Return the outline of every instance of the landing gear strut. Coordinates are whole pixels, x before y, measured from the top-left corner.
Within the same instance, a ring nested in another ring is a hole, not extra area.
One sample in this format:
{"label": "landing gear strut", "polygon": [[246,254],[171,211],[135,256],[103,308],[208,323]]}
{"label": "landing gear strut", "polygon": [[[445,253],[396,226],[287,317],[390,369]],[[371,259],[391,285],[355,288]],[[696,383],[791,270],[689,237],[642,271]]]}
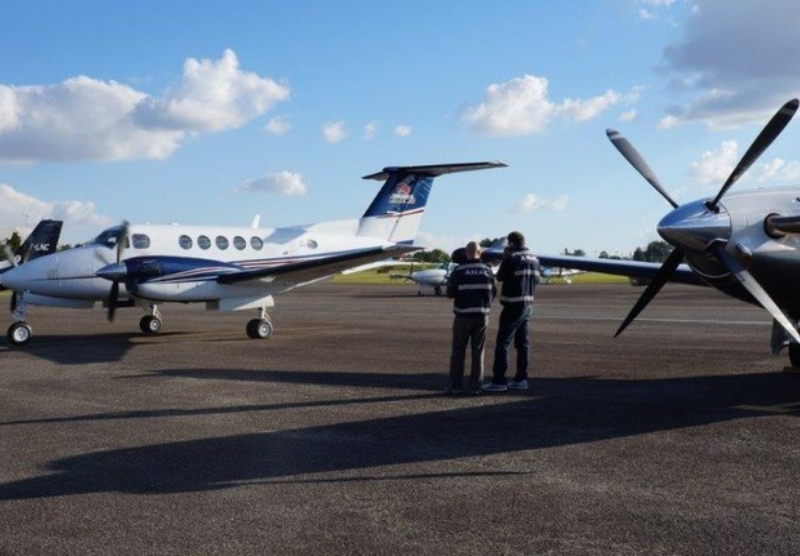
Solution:
{"label": "landing gear strut", "polygon": [[266,308],[263,307],[259,309],[260,313],[259,318],[250,320],[247,324],[246,331],[249,338],[254,339],[266,339],[270,337],[273,331],[273,326],[267,313]]}

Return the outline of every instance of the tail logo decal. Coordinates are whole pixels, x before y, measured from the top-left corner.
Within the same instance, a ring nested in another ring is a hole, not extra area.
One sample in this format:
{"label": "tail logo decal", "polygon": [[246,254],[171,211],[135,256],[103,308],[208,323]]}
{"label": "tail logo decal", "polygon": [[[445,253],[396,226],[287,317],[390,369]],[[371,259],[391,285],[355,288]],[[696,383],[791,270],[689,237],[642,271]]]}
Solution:
{"label": "tail logo decal", "polygon": [[416,204],[416,199],[413,193],[413,187],[404,182],[397,185],[394,192],[390,195],[389,200],[390,204],[403,205],[412,205]]}

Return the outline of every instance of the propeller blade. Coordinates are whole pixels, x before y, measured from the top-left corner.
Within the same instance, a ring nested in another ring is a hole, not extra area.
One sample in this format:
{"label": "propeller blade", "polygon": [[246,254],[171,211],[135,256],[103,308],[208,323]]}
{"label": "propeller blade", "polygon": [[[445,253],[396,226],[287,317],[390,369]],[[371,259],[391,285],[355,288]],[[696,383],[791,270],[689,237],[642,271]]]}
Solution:
{"label": "propeller blade", "polygon": [[719,202],[726,192],[761,155],[783,130],[793,117],[800,103],[796,98],[789,101],[780,108],[757,137],[731,174],[716,196],[708,206],[712,211],[716,208]]}
{"label": "propeller blade", "polygon": [[11,248],[6,242],[3,246],[3,252],[6,258],[14,267],[19,266],[17,262],[16,257]]}
{"label": "propeller blade", "polygon": [[678,205],[663,188],[655,174],[638,152],[622,134],[615,130],[608,128],[606,132],[609,139],[622,155],[651,185],[657,191],[671,204],[673,208],[677,208]]}
{"label": "propeller blade", "polygon": [[783,327],[798,344],[800,344],[800,335],[795,327],[759,283],[755,279],[744,267],[739,260],[728,252],[726,248],[727,243],[720,243],[715,247],[714,252],[717,257],[747,290],[770,314],[776,321],[780,323]]}
{"label": "propeller blade", "polygon": [[110,322],[113,322],[115,316],[115,312],[117,304],[119,288],[119,281],[113,281],[112,284],[109,298],[108,311],[107,317]]}
{"label": "propeller blade", "polygon": [[652,280],[637,302],[623,322],[613,337],[619,336],[624,330],[639,314],[657,294],[683,260],[683,254],[675,248],[662,265],[657,274]]}
{"label": "propeller blade", "polygon": [[124,250],[127,246],[129,233],[129,222],[125,220],[122,225],[122,229],[119,236],[117,240],[116,261],[118,264],[121,260],[122,254]]}

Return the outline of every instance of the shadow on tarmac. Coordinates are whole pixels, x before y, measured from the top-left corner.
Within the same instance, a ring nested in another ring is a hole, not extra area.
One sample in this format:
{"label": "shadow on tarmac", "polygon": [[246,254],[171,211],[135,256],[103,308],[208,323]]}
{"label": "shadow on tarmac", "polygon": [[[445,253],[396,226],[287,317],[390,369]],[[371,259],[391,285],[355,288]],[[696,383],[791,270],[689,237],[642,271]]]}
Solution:
{"label": "shadow on tarmac", "polygon": [[[51,462],[48,475],[0,484],[0,500],[39,498],[106,492],[149,494],[208,491],[256,483],[383,480],[387,477],[364,476],[364,470],[392,465],[442,461],[577,444],[780,413],[800,416],[800,380],[794,375],[773,373],[652,380],[622,380],[591,378],[532,378],[530,390],[520,395],[495,394],[476,397],[441,397],[441,409],[400,416],[283,431],[250,434],[168,443],[88,453]],[[197,378],[268,381],[304,384],[332,383],[371,386],[393,384],[401,379],[374,374],[172,370],[162,374]],[[135,419],[282,409],[288,406],[280,404],[182,410],[178,409],[90,415],[52,420],[53,423],[102,419]],[[412,403],[424,402],[429,409],[432,392],[421,394],[290,404],[297,407],[308,406],[372,403],[402,400]],[[405,376],[405,387],[429,390],[428,378]],[[353,472],[345,477],[303,477],[305,474]],[[418,480],[417,473],[392,478]],[[532,473],[531,468],[513,473]]]}

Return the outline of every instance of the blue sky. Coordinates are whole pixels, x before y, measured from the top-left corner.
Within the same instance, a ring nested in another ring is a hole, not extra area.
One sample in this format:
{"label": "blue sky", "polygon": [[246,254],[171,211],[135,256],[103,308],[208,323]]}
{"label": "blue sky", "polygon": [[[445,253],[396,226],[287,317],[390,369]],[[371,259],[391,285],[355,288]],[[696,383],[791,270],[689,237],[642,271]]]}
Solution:
{"label": "blue sky", "polygon": [[[603,250],[624,255],[656,238],[655,225],[670,207],[621,157],[604,135],[607,128],[619,129],[643,155],[667,189],[680,202],[713,195],[777,107],[800,93],[796,58],[800,8],[796,0],[719,0],[433,1],[231,1],[226,3],[142,0],[135,2],[4,0],[0,52],[0,238],[31,227],[42,217],[65,219],[62,241],[76,243],[119,221],[163,223],[247,225],[257,213],[266,227],[358,217],[376,192],[377,184],[360,178],[390,165],[502,160],[509,168],[441,177],[436,181],[418,240],[423,246],[450,250],[472,238],[499,237],[514,229],[523,231],[535,252],[554,253],[580,248],[592,256]],[[800,183],[800,124],[792,123],[735,189]]]}

